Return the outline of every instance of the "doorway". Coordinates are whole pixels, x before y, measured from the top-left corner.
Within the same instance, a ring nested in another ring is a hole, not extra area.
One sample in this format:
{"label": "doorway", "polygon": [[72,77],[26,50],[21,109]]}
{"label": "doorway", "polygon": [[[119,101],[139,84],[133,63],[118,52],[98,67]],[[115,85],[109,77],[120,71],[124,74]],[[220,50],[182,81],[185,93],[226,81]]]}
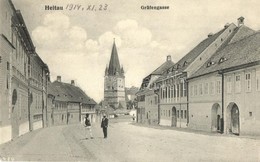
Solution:
{"label": "doorway", "polygon": [[177,118],[176,111],[176,107],[173,107],[172,110],[172,127],[176,127],[177,123]]}

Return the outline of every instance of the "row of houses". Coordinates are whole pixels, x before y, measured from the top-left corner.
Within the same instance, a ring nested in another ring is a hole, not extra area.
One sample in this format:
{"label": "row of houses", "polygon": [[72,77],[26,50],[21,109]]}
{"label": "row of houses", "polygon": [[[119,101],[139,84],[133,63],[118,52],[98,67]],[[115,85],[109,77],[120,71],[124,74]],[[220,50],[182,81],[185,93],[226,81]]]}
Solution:
{"label": "row of houses", "polygon": [[[233,23],[225,25],[221,30],[214,34],[210,33],[207,38],[202,41],[175,64],[169,60],[170,56],[168,56],[167,61],[154,71],[159,71],[158,75],[152,73],[143,80],[140,90],[137,94],[138,98],[138,110],[137,121],[143,123],[156,124],[175,127],[186,128],[211,132],[216,132],[240,135],[260,135],[260,101],[258,100],[260,96],[259,84],[260,72],[260,35],[259,31],[255,31],[244,25],[244,17],[239,17],[237,26]],[[172,65],[167,66],[167,62]]]}
{"label": "row of houses", "polygon": [[74,80],[71,80],[71,83],[65,83],[61,81],[61,76],[57,76],[57,80],[52,83],[49,83],[48,99],[49,107],[47,115],[48,113],[48,118],[50,125],[73,124],[81,122],[83,122],[86,115],[87,114],[89,114],[91,121],[93,122],[97,121],[96,116],[96,103],[93,99],[86,95],[86,93],[76,85]]}
{"label": "row of houses", "polygon": [[32,40],[21,13],[19,10],[16,10],[11,0],[0,0],[0,22],[1,26],[0,31],[0,144],[9,141],[30,131],[41,128],[53,125],[61,124],[64,122],[68,124],[73,123],[80,122],[83,115],[88,112],[94,113],[95,101],[87,96],[80,88],[74,85],[69,85],[57,81],[52,83],[50,81],[50,72],[46,62],[45,64],[36,51]]}

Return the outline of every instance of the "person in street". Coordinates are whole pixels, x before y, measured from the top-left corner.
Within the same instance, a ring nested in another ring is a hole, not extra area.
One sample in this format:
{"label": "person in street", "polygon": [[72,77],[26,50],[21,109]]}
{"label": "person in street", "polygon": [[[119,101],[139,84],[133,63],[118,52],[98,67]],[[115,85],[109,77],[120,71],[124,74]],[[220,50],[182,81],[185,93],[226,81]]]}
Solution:
{"label": "person in street", "polygon": [[108,120],[105,114],[104,113],[101,124],[101,128],[103,128],[104,139],[105,138],[107,138],[107,130],[108,124]]}
{"label": "person in street", "polygon": [[89,118],[89,114],[86,114],[85,118],[84,119],[85,132],[85,136],[87,140],[89,135],[92,140],[93,138],[93,136],[91,128],[91,123]]}

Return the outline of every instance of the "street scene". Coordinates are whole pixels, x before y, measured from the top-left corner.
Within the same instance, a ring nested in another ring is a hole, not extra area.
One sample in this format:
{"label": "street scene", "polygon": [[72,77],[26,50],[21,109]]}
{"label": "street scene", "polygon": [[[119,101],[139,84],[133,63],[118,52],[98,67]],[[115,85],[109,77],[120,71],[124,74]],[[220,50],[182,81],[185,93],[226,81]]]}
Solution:
{"label": "street scene", "polygon": [[125,116],[124,119],[110,120],[108,131],[108,138],[104,139],[99,123],[94,123],[93,130],[94,139],[85,139],[84,127],[78,124],[66,126],[57,126],[39,130],[27,134],[10,143],[5,144],[0,147],[1,158],[8,158],[21,161],[107,161],[112,162],[123,161],[127,162],[130,161],[134,162],[163,161],[167,162],[174,161],[259,161],[260,149],[259,151],[260,142],[259,140],[246,137],[241,138],[232,136],[225,136],[216,134],[210,135],[197,132],[186,132],[165,128],[141,126],[135,123],[131,122],[131,118]]}
{"label": "street scene", "polygon": [[244,1],[240,0],[225,1],[221,0],[208,1],[200,0],[186,2],[182,0],[134,0],[127,3],[116,0],[74,0],[0,0],[0,161],[78,161],[103,162],[212,161],[241,161],[256,162],[260,160],[260,41],[259,0]]}

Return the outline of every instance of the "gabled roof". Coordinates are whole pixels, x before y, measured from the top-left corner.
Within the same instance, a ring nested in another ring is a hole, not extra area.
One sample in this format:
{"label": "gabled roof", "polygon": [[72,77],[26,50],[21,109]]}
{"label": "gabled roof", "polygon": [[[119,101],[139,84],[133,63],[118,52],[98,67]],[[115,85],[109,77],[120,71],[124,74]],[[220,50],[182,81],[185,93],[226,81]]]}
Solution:
{"label": "gabled roof", "polygon": [[173,60],[169,60],[165,62],[150,74],[151,75],[160,75],[164,73],[165,71],[166,70],[174,65],[175,64],[171,61]]}
{"label": "gabled roof", "polygon": [[[248,64],[260,61],[260,32],[258,32],[254,34],[246,37],[241,40],[228,44],[226,47],[221,50],[216,52],[202,67],[191,76],[191,78],[197,77],[203,75],[221,70],[228,69],[228,68],[237,67]],[[239,36],[235,37],[238,38]],[[249,34],[251,33],[250,31]]]}
{"label": "gabled roof", "polygon": [[213,42],[226,30],[224,29],[221,30],[215,34],[205,39],[201,42],[188,53],[175,64],[174,67],[178,72],[179,73],[184,71],[188,66],[191,63]]}
{"label": "gabled roof", "polygon": [[[157,82],[162,80],[166,78],[167,78],[168,74],[167,73],[170,69],[170,71],[174,71],[178,73],[182,73],[199,55],[211,44],[225,31],[225,28],[214,34],[213,33],[212,35],[205,39],[196,46],[189,52],[176,63],[171,67],[166,70],[163,75],[159,77],[156,81]],[[173,69],[175,70],[172,70]]]}
{"label": "gabled roof", "polygon": [[113,45],[110,59],[109,66],[107,70],[108,75],[116,75],[117,73],[121,75],[122,73],[120,66],[120,64],[119,60],[116,46],[115,42],[114,41]]}
{"label": "gabled roof", "polygon": [[151,76],[154,75],[161,76],[164,72],[165,74],[165,71],[174,65],[174,64],[171,59],[168,60],[167,58],[166,62],[165,62],[150,74],[146,77],[143,79],[141,87],[140,86],[141,90],[143,87],[144,89],[144,85],[146,85],[145,87],[146,87],[150,85],[151,83],[152,85],[151,80]]}
{"label": "gabled roof", "polygon": [[137,87],[132,86],[131,88],[127,88],[125,89],[125,93],[128,95],[134,95],[138,92],[139,88]]}
{"label": "gabled roof", "polygon": [[85,93],[85,92],[78,87],[77,86],[66,83],[55,81],[52,83],[50,83],[49,94],[51,94],[55,96],[55,100],[61,101],[72,102],[77,102],[85,104],[96,104],[96,102],[88,96]]}

